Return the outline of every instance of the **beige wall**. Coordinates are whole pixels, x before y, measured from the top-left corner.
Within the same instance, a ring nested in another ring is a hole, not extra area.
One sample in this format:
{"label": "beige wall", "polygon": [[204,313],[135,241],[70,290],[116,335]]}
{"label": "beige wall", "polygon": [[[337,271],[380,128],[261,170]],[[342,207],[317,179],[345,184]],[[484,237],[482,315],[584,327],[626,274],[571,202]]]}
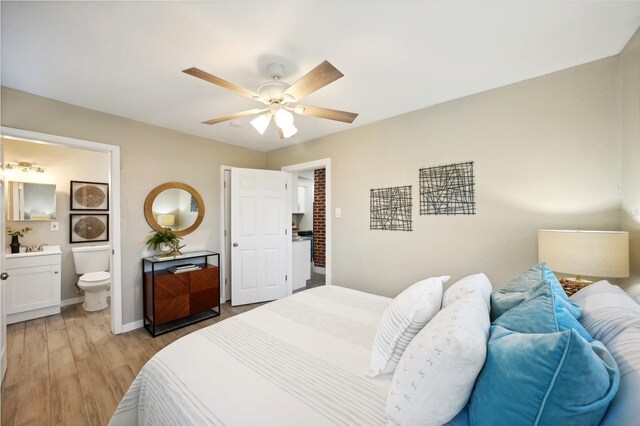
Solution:
{"label": "beige wall", "polygon": [[[121,146],[124,324],[141,318],[140,258],[146,254],[144,243],[149,231],[141,209],[147,193],[159,183],[176,180],[193,185],[202,195],[208,212],[199,230],[184,239],[190,248],[219,249],[219,165],[277,169],[282,166],[329,157],[332,161],[333,207],[342,208],[342,218],[333,218],[333,283],[380,294],[394,295],[418,279],[437,274],[449,274],[456,278],[479,271],[487,273],[496,287],[502,286],[509,278],[537,261],[536,229],[545,228],[619,229],[620,222],[620,127],[634,127],[620,122],[618,57],[613,57],[498,89],[446,103],[266,154],[226,145],[8,89],[2,88],[2,125]],[[475,161],[477,214],[473,216],[419,216],[418,168],[464,161]],[[413,184],[413,232],[369,231],[369,189]],[[632,69],[625,78],[625,55],[621,58],[623,82],[633,79]],[[637,132],[622,149],[629,151],[638,139]],[[637,162],[626,166],[637,174]]]}
{"label": "beige wall", "polygon": [[156,186],[167,181],[179,181],[191,185],[202,194],[206,210],[204,219],[198,230],[184,239],[189,249],[206,248],[219,251],[220,232],[219,195],[221,165],[254,168],[265,168],[265,154],[204,139],[40,97],[2,87],[1,125],[10,127],[121,146],[122,269],[123,291],[123,324],[142,319],[141,259],[146,253],[145,243],[150,231],[143,214],[143,204],[147,194]]}
{"label": "beige wall", "polygon": [[622,230],[630,232],[630,262],[631,276],[625,283],[629,292],[640,301],[640,29],[626,46],[619,57],[621,116],[622,176]]}
{"label": "beige wall", "polygon": [[[62,253],[61,294],[62,300],[79,297],[75,284],[77,280],[71,251],[71,247],[85,244],[69,244],[69,234],[70,180],[75,180],[99,182],[108,182],[110,167],[109,157],[107,153],[72,148],[55,145],[45,145],[7,139],[3,140],[5,162],[27,161],[45,168],[46,173],[25,173],[18,170],[6,170],[6,180],[56,184],[56,208],[59,231],[51,232],[50,227],[50,221],[8,221],[7,225],[16,228],[32,227],[33,231],[27,234],[20,240],[22,244],[28,245],[39,244],[60,245]],[[7,238],[7,248],[11,239]]]}
{"label": "beige wall", "polygon": [[[617,58],[613,57],[389,119],[267,154],[267,168],[278,169],[282,166],[331,157],[333,208],[342,208],[342,218],[332,218],[333,283],[385,295],[394,295],[417,280],[430,276],[448,274],[455,279],[471,273],[486,272],[495,287],[501,287],[513,276],[537,261],[537,230],[545,228],[618,229],[620,169]],[[465,161],[475,161],[477,214],[473,216],[419,216],[418,168]],[[402,185],[413,185],[413,232],[369,231],[369,189]]]}

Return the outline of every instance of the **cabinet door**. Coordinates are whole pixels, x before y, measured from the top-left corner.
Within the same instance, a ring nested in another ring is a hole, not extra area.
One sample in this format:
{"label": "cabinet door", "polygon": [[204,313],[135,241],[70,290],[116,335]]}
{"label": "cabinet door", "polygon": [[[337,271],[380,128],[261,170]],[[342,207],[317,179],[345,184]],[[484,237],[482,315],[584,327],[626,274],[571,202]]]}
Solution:
{"label": "cabinet door", "polygon": [[218,268],[210,265],[208,268],[196,271],[190,273],[190,315],[218,306],[219,302],[219,289]]}
{"label": "cabinet door", "polygon": [[22,268],[7,270],[9,277],[5,282],[6,290],[5,294],[6,298],[5,308],[7,314],[11,314],[53,306],[60,304],[60,278],[59,267],[47,266]]}
{"label": "cabinet door", "polygon": [[183,273],[181,274],[176,274],[156,275],[155,280],[155,292],[154,296],[155,302],[155,315],[154,322],[156,326],[167,322],[185,317],[189,315],[189,273]]}
{"label": "cabinet door", "polygon": [[298,190],[297,211],[299,213],[305,213],[306,209],[306,188],[303,186],[298,186]]}

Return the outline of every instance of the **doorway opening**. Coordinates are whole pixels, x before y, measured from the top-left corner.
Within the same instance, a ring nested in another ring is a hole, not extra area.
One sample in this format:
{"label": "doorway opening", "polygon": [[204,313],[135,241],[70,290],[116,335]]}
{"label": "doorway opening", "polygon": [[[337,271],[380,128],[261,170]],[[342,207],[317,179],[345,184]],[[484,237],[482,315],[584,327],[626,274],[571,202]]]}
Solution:
{"label": "doorway opening", "polygon": [[[324,285],[330,285],[332,281],[331,252],[331,160],[325,159],[285,166],[280,170],[292,173],[292,192],[297,195],[297,203],[293,203],[292,210],[293,250],[293,292]],[[305,256],[309,256],[310,262],[306,263]]]}
{"label": "doorway opening", "polygon": [[[66,192],[70,190],[70,181],[83,181],[75,175],[82,177],[84,173],[95,173],[95,164],[84,164],[77,169],[60,167],[57,163],[50,168],[50,175],[38,178],[56,180],[58,190],[57,203],[60,214],[56,214],[55,220],[46,220],[46,229],[42,226],[35,242],[45,244],[50,240],[67,252],[63,253],[62,276],[62,295],[61,306],[82,302],[82,293],[76,293],[74,284],[77,280],[70,250],[81,237],[84,244],[109,246],[110,296],[110,309],[105,309],[100,316],[109,322],[112,333],[118,334],[124,331],[122,321],[120,205],[120,148],[117,146],[10,128],[1,127],[1,136],[3,140],[17,144],[29,144],[40,147],[34,151],[54,150],[73,152],[85,157],[88,162],[99,162],[104,165],[105,170],[101,170],[102,175],[96,177],[104,186],[108,200],[107,210],[101,209],[92,216],[103,220],[104,233],[92,239],[93,235],[80,233],[76,236],[70,231],[74,220],[82,219],[81,211],[71,211],[71,195]],[[70,170],[76,174],[67,175]]]}

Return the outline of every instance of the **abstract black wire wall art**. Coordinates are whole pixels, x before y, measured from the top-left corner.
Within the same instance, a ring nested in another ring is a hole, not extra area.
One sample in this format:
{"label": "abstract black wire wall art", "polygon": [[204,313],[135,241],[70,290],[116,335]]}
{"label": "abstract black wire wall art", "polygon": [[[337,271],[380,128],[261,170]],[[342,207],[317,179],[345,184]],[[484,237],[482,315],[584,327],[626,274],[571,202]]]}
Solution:
{"label": "abstract black wire wall art", "polygon": [[412,231],[412,203],[411,186],[403,186],[399,187],[394,187],[374,189],[370,189],[370,230],[376,230],[405,231]]}
{"label": "abstract black wire wall art", "polygon": [[474,188],[474,177],[473,162],[465,162],[440,166],[419,169],[420,215],[476,215],[476,208]]}

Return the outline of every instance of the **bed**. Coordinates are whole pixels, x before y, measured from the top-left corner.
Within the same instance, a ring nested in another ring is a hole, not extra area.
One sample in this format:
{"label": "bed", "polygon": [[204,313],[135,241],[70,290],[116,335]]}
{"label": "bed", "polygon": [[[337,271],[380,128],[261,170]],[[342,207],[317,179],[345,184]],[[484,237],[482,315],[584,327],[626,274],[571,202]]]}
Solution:
{"label": "bed", "polygon": [[156,424],[310,425],[331,424],[370,425],[386,424],[385,406],[391,375],[371,379],[366,374],[377,326],[384,311],[393,299],[335,286],[324,286],[295,294],[290,297],[270,303],[185,336],[162,350],[145,365],[119,405],[111,421],[110,425]]}
{"label": "bed", "polygon": [[[389,414],[389,401],[409,364],[399,366],[397,373],[371,377],[367,373],[379,323],[393,299],[335,286],[325,286],[298,293],[225,320],[181,338],[158,353],[144,366],[114,413],[110,425],[224,425],[383,425],[395,418],[396,413]],[[585,288],[571,297],[582,309],[584,326],[593,337],[605,343],[620,366],[620,389],[601,424],[613,426],[625,425],[640,415],[635,396],[640,388],[640,359],[637,355],[640,329],[640,308],[622,290],[604,281]],[[412,361],[414,340],[418,348],[429,346],[427,339],[438,339],[438,333],[425,333],[440,315],[453,329],[460,326],[456,309],[469,301],[463,298],[459,301],[449,302],[409,344],[407,351]],[[449,422],[453,425],[469,425],[466,407]],[[563,397],[546,405],[563,408],[567,399]],[[607,392],[612,385],[608,377],[602,376]],[[479,298],[482,309],[488,318],[484,298]],[[483,396],[476,381],[474,396]],[[445,293],[450,292],[470,276],[451,286]],[[436,387],[440,395],[453,395]],[[594,357],[591,350],[584,353],[587,358]],[[544,334],[531,334],[533,341]],[[596,399],[594,410],[602,408]],[[453,363],[454,358],[447,358],[447,365]],[[430,358],[423,362],[434,365]],[[426,405],[414,402],[418,408]],[[429,407],[430,414],[437,410]],[[537,411],[539,404],[532,404]]]}

